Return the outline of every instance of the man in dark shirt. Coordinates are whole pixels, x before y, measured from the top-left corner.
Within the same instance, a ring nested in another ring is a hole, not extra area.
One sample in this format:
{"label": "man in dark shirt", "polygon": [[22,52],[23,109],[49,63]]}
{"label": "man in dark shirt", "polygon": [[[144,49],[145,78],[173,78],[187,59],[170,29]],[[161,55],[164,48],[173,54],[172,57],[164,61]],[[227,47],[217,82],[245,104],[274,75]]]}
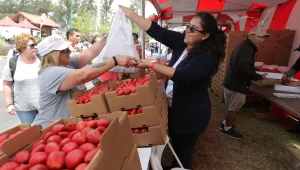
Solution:
{"label": "man in dark shirt", "polygon": [[[297,74],[295,73],[300,74],[296,72],[299,72],[300,70],[300,57],[299,57],[289,71],[288,71],[284,73],[282,78],[284,79],[290,77],[294,76]],[[300,85],[300,81],[292,81],[294,82],[290,82],[286,85],[293,86],[298,86]],[[300,44],[299,47],[294,50],[295,51],[299,51],[300,53]]]}
{"label": "man in dark shirt", "polygon": [[235,48],[231,56],[230,61],[223,85],[224,85],[224,92],[225,104],[228,109],[225,120],[221,124],[220,128],[221,132],[230,136],[236,139],[244,139],[243,135],[236,132],[233,127],[236,117],[238,111],[244,104],[246,100],[246,94],[250,87],[252,80],[256,81],[258,80],[265,79],[265,74],[263,75],[257,74],[254,67],[255,57],[257,51],[257,47],[264,42],[265,38],[270,37],[265,28],[259,27],[260,28],[255,28],[251,29],[246,40],[237,46]]}

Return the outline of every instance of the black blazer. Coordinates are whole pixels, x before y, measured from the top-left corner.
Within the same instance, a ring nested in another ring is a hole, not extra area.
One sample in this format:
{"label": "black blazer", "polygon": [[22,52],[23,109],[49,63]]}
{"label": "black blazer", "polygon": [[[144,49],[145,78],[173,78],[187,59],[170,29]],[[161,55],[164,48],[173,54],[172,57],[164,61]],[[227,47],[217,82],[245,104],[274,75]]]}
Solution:
{"label": "black blazer", "polygon": [[[217,56],[206,52],[204,52],[197,56],[188,56],[179,63],[173,76],[171,79],[174,83],[173,90],[173,94],[172,107],[169,112],[168,121],[169,131],[175,133],[188,133],[199,134],[205,131],[211,116],[211,105],[207,89],[210,78],[217,66]],[[167,46],[173,50],[172,57],[168,66],[172,67],[187,47],[187,44],[184,43],[184,34],[162,28],[156,23],[153,21],[151,26],[147,32],[153,38]]]}

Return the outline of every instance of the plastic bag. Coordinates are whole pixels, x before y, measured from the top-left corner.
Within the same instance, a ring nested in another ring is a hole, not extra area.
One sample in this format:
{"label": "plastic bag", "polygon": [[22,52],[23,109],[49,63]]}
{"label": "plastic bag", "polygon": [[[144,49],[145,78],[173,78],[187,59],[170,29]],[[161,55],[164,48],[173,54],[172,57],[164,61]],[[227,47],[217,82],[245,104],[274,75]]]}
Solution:
{"label": "plastic bag", "polygon": [[[130,56],[139,59],[139,55],[137,53],[136,48],[133,41],[132,34],[132,26],[130,20],[126,19],[125,15],[121,9],[119,9],[116,14],[113,21],[107,40],[106,44],[104,48],[101,52],[98,57],[96,57],[94,61],[97,62],[103,62],[114,56]],[[137,68],[129,68],[118,66],[117,66],[108,71],[114,72],[125,73],[136,73],[140,70]]]}

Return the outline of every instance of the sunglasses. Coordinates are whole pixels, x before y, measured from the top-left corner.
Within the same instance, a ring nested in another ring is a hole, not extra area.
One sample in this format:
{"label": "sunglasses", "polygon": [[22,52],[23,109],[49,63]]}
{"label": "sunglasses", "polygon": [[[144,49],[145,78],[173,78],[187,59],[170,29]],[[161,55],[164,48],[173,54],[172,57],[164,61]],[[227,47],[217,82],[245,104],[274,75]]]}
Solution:
{"label": "sunglasses", "polygon": [[60,51],[66,54],[71,52],[69,48],[67,48],[63,50]]}
{"label": "sunglasses", "polygon": [[191,24],[186,24],[186,30],[189,29],[190,29],[190,32],[193,33],[196,31],[201,33],[205,33],[205,31],[201,30],[197,30],[195,27],[190,25]]}
{"label": "sunglasses", "polygon": [[32,49],[36,48],[37,44],[33,43],[35,44],[29,44],[28,46]]}

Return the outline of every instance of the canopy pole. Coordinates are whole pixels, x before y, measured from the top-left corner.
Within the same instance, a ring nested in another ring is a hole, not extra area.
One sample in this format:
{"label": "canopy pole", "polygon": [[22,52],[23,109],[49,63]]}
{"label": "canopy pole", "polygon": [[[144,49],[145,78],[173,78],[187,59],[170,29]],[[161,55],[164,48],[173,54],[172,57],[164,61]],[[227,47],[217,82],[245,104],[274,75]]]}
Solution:
{"label": "canopy pole", "polygon": [[[141,49],[142,59],[145,59],[145,39],[146,35],[145,34],[145,30],[144,32],[141,28],[140,30],[141,40]],[[145,1],[147,0],[140,0],[140,15],[145,18],[145,6],[146,2]]]}

